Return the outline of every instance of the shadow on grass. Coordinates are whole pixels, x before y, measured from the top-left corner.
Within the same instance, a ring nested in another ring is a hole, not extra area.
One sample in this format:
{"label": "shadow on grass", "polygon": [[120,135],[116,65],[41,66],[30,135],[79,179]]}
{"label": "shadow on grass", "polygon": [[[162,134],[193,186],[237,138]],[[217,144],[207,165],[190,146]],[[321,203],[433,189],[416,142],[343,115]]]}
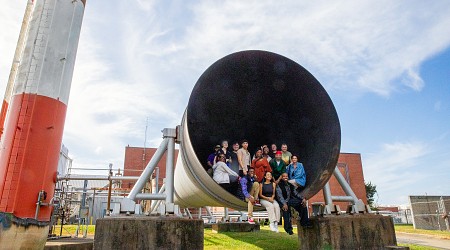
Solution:
{"label": "shadow on grass", "polygon": [[271,232],[268,226],[261,226],[261,231],[257,232],[233,232],[213,233],[211,229],[205,229],[204,245],[206,249],[298,249],[298,237],[296,229],[294,229],[295,234],[289,235],[279,226],[280,233]]}

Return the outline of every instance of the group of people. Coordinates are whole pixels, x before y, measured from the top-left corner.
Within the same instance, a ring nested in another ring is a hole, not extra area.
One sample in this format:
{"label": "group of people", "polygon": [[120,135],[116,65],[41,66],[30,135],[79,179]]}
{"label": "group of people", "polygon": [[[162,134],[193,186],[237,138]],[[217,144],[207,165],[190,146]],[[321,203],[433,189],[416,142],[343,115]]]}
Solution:
{"label": "group of people", "polygon": [[300,191],[305,187],[306,181],[306,174],[302,163],[298,162],[298,156],[289,152],[286,144],[281,144],[281,151],[278,150],[276,144],[272,144],[270,148],[266,145],[257,148],[252,158],[248,148],[249,144],[247,140],[242,140],[240,144],[236,142],[232,144],[232,150],[228,150],[228,141],[222,141],[221,145],[216,145],[213,152],[208,156],[206,168],[205,169],[219,185],[232,194],[248,203],[248,223],[254,223],[253,216],[253,206],[264,206],[268,212],[270,224],[270,229],[275,232],[278,232],[278,224],[280,221],[280,214],[282,214],[284,222],[284,228],[287,233],[293,234],[292,228],[290,208],[294,208],[299,213],[301,226],[308,228],[311,227],[308,218],[305,198],[300,195]]}

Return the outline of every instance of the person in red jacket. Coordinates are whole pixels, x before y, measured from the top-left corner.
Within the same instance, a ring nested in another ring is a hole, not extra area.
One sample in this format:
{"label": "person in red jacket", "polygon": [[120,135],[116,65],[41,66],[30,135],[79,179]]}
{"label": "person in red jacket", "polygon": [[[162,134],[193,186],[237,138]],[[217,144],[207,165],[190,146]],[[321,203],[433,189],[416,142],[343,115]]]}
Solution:
{"label": "person in red jacket", "polygon": [[251,165],[255,170],[255,174],[257,182],[261,183],[263,179],[266,172],[272,172],[272,170],[269,163],[266,158],[265,159],[262,155],[262,150],[260,149],[258,149],[255,154],[255,158],[252,162]]}

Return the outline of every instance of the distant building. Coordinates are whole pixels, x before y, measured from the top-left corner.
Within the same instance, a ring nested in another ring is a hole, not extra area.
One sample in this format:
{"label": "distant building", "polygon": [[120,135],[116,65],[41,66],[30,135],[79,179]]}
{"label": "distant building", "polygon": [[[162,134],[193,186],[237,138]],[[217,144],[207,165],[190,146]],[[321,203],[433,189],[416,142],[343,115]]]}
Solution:
{"label": "distant building", "polygon": [[[140,176],[142,172],[145,168],[155,153],[158,148],[151,148],[133,147],[127,146],[125,149],[124,172],[124,176]],[[158,180],[159,186],[161,186],[166,175],[166,161],[167,151],[163,156],[161,160],[157,165],[159,172],[159,176]],[[122,188],[131,189],[136,181],[123,180],[122,183]],[[178,155],[178,149],[175,149],[175,165]],[[154,174],[152,178],[156,178],[156,174]]]}

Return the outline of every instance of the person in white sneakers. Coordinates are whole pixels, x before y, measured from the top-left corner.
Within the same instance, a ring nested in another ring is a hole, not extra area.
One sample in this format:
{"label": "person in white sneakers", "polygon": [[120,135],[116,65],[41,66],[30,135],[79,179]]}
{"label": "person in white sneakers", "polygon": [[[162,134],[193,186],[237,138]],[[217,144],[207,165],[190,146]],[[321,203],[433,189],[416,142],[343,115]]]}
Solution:
{"label": "person in white sneakers", "polygon": [[261,205],[265,207],[268,213],[270,223],[270,227],[271,231],[278,233],[279,232],[278,227],[278,221],[280,217],[280,208],[278,203],[275,198],[276,190],[276,185],[273,180],[271,172],[266,172],[259,192],[260,201]]}
{"label": "person in white sneakers", "polygon": [[247,202],[248,204],[248,222],[251,224],[255,224],[254,220],[253,219],[253,206],[261,206],[261,205],[258,200],[258,196],[260,187],[259,183],[255,180],[254,169],[250,168],[245,176],[242,177],[239,182],[240,183],[238,191],[238,197]]}

